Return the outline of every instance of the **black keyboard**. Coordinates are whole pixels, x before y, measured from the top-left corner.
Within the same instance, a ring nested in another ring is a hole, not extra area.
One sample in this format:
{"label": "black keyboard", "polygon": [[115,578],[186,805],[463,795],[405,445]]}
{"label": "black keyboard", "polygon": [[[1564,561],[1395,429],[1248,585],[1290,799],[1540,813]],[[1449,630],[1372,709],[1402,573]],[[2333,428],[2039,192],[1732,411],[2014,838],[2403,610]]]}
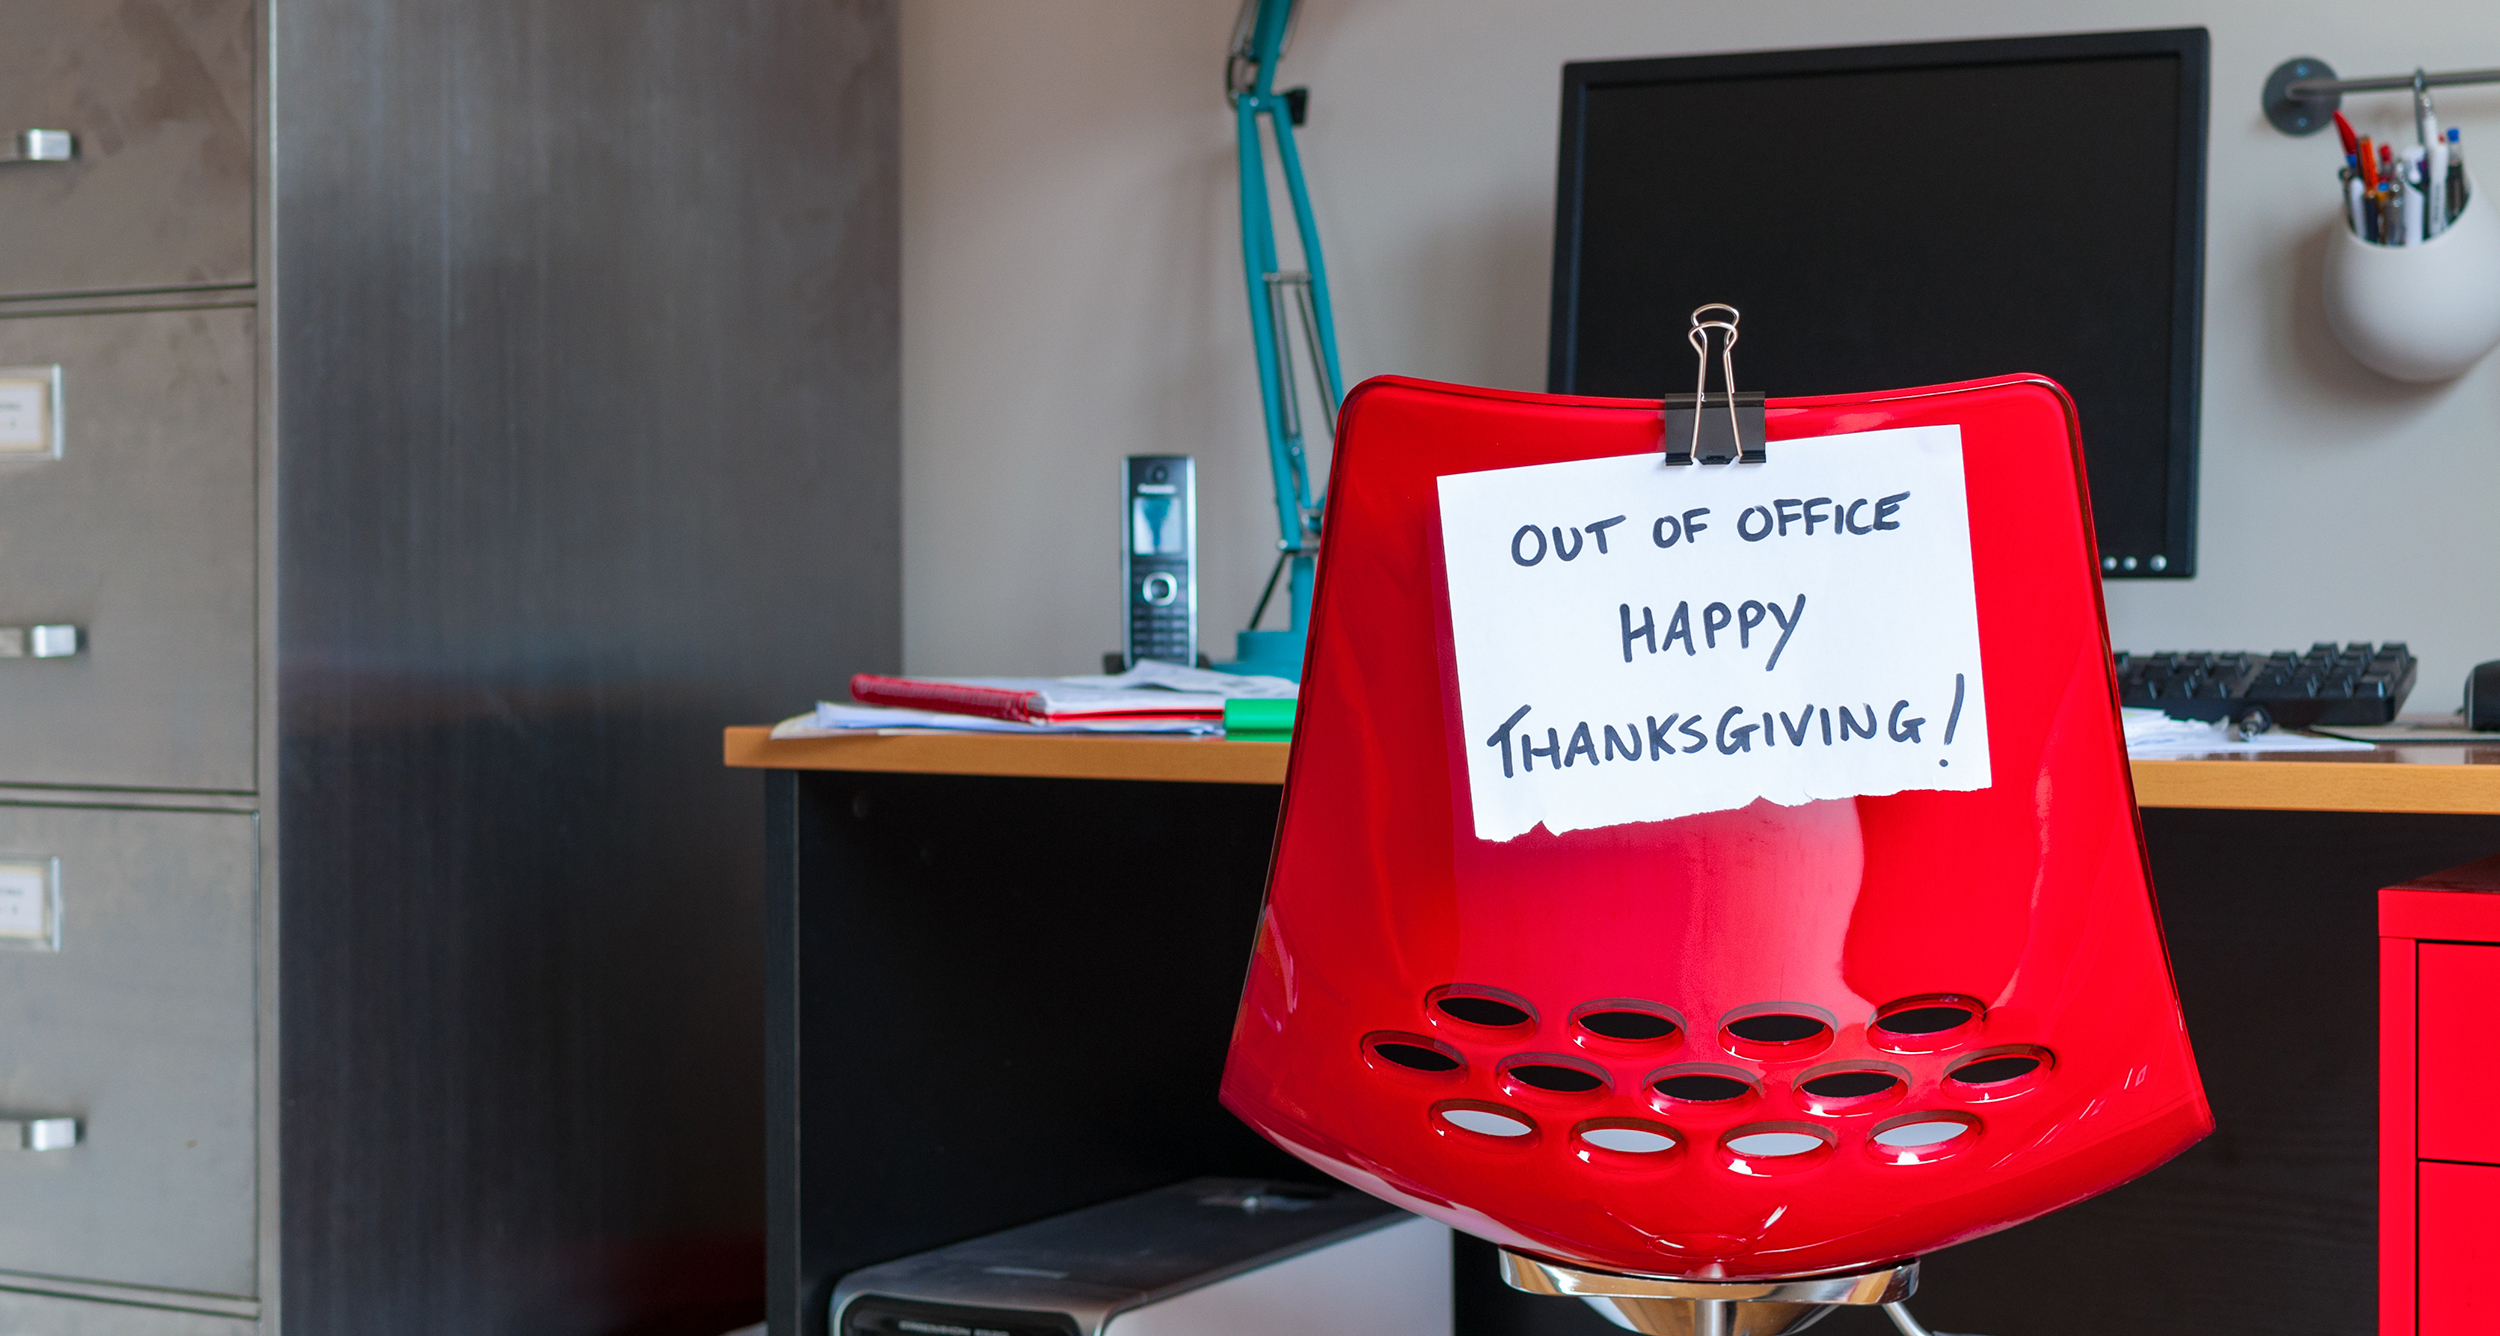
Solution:
{"label": "black keyboard", "polygon": [[2123,705],[2157,707],[2173,718],[2246,721],[2261,710],[2270,723],[2296,728],[2319,724],[2384,724],[2392,721],[2415,682],[2419,664],[2402,642],[2337,644],[2321,641],[2305,652],[2175,652],[2114,654]]}

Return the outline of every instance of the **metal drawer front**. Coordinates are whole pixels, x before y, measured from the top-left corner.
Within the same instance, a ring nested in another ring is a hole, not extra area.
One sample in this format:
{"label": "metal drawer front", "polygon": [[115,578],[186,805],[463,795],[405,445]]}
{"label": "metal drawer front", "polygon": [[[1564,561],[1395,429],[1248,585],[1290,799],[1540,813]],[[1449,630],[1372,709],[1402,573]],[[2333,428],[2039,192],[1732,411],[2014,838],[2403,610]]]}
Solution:
{"label": "metal drawer front", "polygon": [[66,161],[0,161],[0,296],[239,284],[252,281],[254,5],[248,0],[0,0],[0,146],[23,149],[22,133],[36,128],[68,132],[75,149]]}
{"label": "metal drawer front", "polygon": [[0,1143],[0,1271],[249,1297],[255,1289],[255,818],[247,814],[0,805],[0,861],[25,866],[57,859],[57,948],[13,938],[0,948],[0,1119],[75,1119],[75,1143],[47,1151]]}
{"label": "metal drawer front", "polygon": [[0,1290],[0,1336],[253,1336],[257,1324],[247,1320],[126,1304],[70,1299],[41,1294]]}
{"label": "metal drawer front", "polygon": [[2500,1121],[2493,1116],[2500,1083],[2486,1054],[2494,1022],[2500,1022],[2500,946],[2425,942],[2418,947],[2417,1146],[2422,1159],[2500,1164]]}
{"label": "metal drawer front", "polygon": [[0,783],[248,791],[254,787],[255,559],[254,313],[246,307],[0,319],[0,366],[61,366],[60,458],[0,456],[0,627],[75,626],[78,648],[61,657],[0,657]]}

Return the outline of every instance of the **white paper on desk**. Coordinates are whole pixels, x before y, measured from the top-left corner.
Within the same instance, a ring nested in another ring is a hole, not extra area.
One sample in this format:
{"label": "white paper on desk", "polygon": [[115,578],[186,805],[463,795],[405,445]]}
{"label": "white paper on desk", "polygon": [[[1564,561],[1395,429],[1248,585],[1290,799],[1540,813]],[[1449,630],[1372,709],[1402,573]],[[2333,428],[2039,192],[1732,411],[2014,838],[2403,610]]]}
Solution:
{"label": "white paper on desk", "polygon": [[1990,785],[1986,698],[1981,672],[1959,428],[1938,425],[1775,442],[1767,465],[1669,466],[1653,453],[1445,476],[1438,482],[1451,622],[1476,835],[1506,841],[1541,825],[1556,833],[1737,808],[1762,798],[1781,804],[1910,790],[1978,790]]}
{"label": "white paper on desk", "polygon": [[2129,707],[2121,710],[2126,749],[2131,760],[2176,759],[2216,753],[2273,753],[2372,750],[2368,742],[2294,732],[2270,731],[2244,738],[2232,738],[2224,722],[2173,719],[2153,707]]}
{"label": "white paper on desk", "polygon": [[1132,669],[1117,675],[1068,677],[1052,680],[1071,685],[1115,689],[1159,688],[1174,691],[1210,694],[1229,699],[1295,699],[1299,685],[1288,679],[1266,675],[1228,673],[1153,660],[1140,660]]}

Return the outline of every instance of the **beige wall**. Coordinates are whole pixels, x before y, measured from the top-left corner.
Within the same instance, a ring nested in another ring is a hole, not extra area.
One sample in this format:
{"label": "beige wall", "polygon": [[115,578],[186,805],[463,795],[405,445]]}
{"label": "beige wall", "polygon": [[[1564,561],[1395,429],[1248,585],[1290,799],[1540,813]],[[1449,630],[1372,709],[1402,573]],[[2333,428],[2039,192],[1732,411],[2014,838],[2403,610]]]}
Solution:
{"label": "beige wall", "polygon": [[[2451,708],[2468,665],[2500,652],[2500,356],[2445,387],[2405,388],[2359,368],[2324,333],[2314,275],[2334,202],[2328,142],[2280,137],[2257,114],[2257,89],[2277,61],[2317,54],[2349,73],[2500,64],[2500,7],[2449,0],[2390,6],[2312,3],[1776,2],[1309,0],[1281,81],[1314,89],[1304,144],[1335,287],[1348,381],[1386,372],[1529,389],[1543,384],[1559,66],[1570,59],[2192,24],[2211,28],[2214,54],[2199,578],[2108,586],[2114,641],[2133,649],[2305,646],[2312,638],[2409,639],[2425,662],[2415,707]],[[1114,503],[1119,455],[1172,450],[1200,458],[1206,646],[1222,658],[1273,557],[1274,534],[1238,259],[1229,121],[1218,75],[1236,0],[907,0],[904,19],[906,661],[912,671],[1077,673],[1119,644]],[[2482,163],[2500,163],[2500,90],[2451,90],[2440,102]],[[2403,99],[2356,100],[2356,120],[2397,125]]]}

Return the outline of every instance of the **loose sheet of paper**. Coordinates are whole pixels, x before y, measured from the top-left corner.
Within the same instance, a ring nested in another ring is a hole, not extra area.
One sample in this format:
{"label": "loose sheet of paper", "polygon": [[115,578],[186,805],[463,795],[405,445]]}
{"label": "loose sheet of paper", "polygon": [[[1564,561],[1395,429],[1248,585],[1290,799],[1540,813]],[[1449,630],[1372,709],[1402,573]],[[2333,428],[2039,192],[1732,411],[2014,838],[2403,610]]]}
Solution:
{"label": "loose sheet of paper", "polygon": [[0,454],[13,455],[49,453],[52,441],[49,414],[51,385],[48,381],[0,376]]}
{"label": "loose sheet of paper", "polygon": [[1776,441],[1768,465],[1668,466],[1654,453],[1445,476],[1438,480],[1450,610],[1476,836],[1501,842],[1543,825],[1555,833],[1740,808],[1760,798],[1781,804],[1910,790],[1979,790],[1991,783],[1959,428],[1941,425]]}

